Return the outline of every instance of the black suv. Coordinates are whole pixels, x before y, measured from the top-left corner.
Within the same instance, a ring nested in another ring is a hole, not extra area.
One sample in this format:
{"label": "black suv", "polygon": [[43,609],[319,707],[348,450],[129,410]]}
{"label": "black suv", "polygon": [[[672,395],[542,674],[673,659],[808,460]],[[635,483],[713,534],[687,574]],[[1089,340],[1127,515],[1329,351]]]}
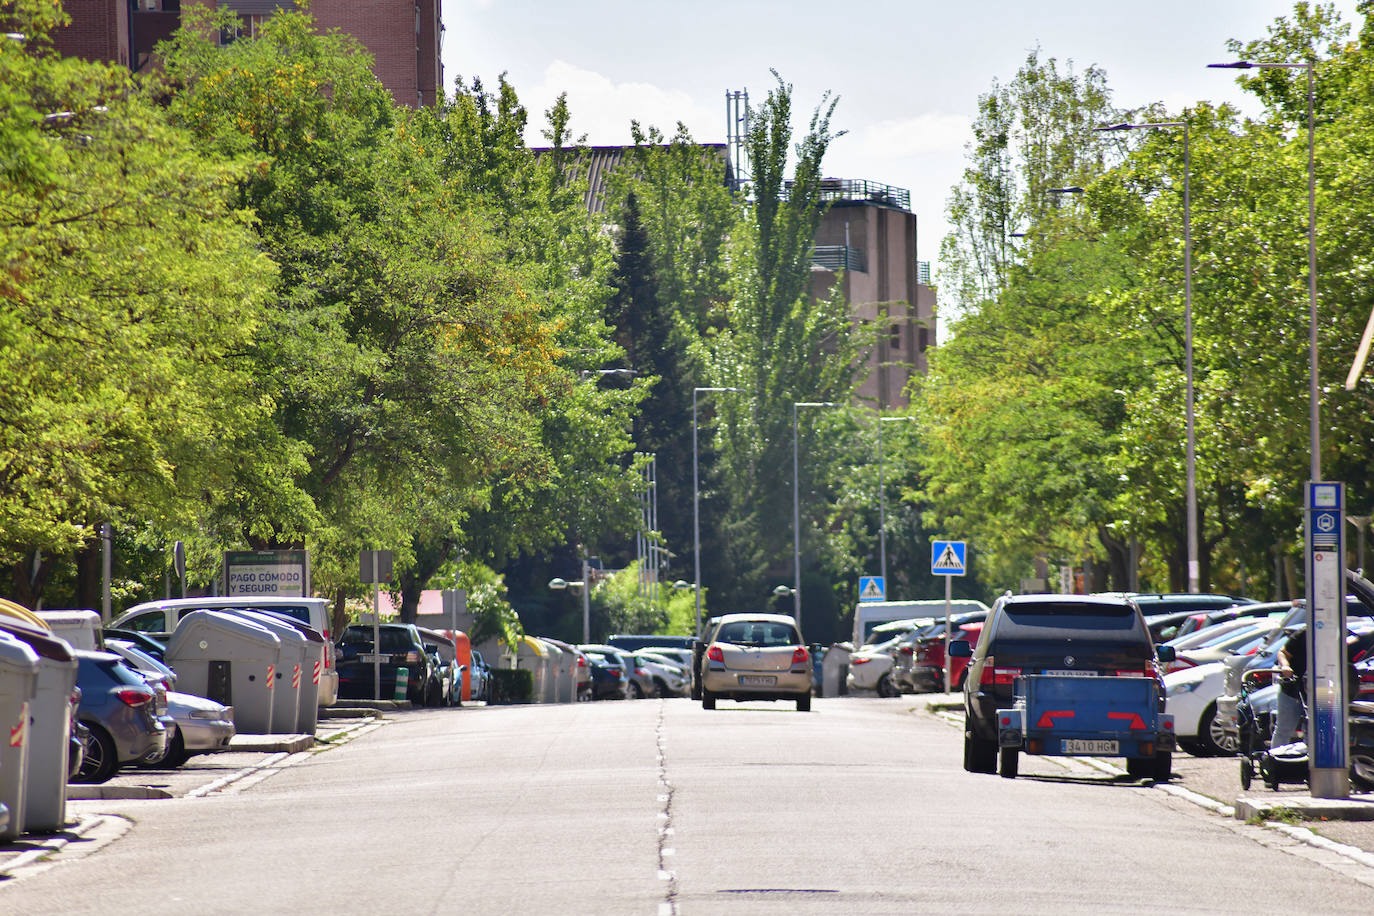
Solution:
{"label": "black suv", "polygon": [[405,697],[419,707],[439,695],[438,675],[417,626],[404,624],[383,624],[379,626],[380,653],[374,653],[372,624],[347,626],[338,648],[337,664],[339,679],[339,694],[340,698],[361,699],[375,698],[374,655],[380,654],[380,699],[392,699],[395,693],[399,669],[406,668]]}
{"label": "black suv", "polygon": [[[1013,707],[1016,679],[1024,675],[1076,672],[1086,675],[1158,677],[1155,650],[1140,609],[1127,597],[1062,595],[1005,596],[995,604],[972,654],[964,689],[966,721],[964,756],[965,770],[988,773],[995,771],[998,752],[997,709]],[[966,642],[951,642],[950,655],[954,658],[971,651]],[[1165,697],[1160,690],[1161,712]]]}

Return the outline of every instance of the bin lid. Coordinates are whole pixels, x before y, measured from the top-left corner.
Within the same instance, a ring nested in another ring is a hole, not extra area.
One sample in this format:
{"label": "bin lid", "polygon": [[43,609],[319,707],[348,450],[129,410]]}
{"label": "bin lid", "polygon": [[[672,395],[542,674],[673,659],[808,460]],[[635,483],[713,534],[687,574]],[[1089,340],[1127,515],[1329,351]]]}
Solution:
{"label": "bin lid", "polygon": [[298,629],[284,621],[271,615],[262,615],[256,612],[236,612],[233,616],[241,617],[273,633],[284,643],[288,643],[298,648],[304,645],[307,641]]}
{"label": "bin lid", "polygon": [[204,635],[212,633],[229,633],[242,642],[253,643],[275,654],[279,651],[281,641],[275,633],[244,616],[213,611],[194,611],[182,617],[168,642],[167,656],[180,656],[180,649],[193,640],[202,639]]}
{"label": "bin lid", "polygon": [[535,637],[525,636],[520,639],[517,649],[517,656],[524,656],[533,655],[542,658],[548,656],[548,647]]}
{"label": "bin lid", "polygon": [[15,618],[29,626],[44,631],[50,630],[49,626],[37,615],[27,608],[8,599],[0,598],[0,617]]}
{"label": "bin lid", "polygon": [[0,632],[25,643],[41,658],[53,661],[67,663],[74,667],[76,663],[73,647],[62,638],[49,634],[40,633],[22,626],[14,625],[5,620],[0,620]]}
{"label": "bin lid", "polygon": [[0,633],[0,673],[11,673],[18,672],[33,675],[37,674],[39,662],[39,657],[28,644],[6,633]]}
{"label": "bin lid", "polygon": [[288,627],[296,631],[305,641],[315,643],[324,643],[324,637],[317,629],[300,621],[278,614],[272,613],[268,610],[241,611],[242,615],[262,624],[275,632],[281,632],[276,627]]}
{"label": "bin lid", "polygon": [[43,610],[35,613],[56,634],[67,640],[76,648],[95,650],[101,648],[102,636],[101,618],[98,613],[88,610]]}

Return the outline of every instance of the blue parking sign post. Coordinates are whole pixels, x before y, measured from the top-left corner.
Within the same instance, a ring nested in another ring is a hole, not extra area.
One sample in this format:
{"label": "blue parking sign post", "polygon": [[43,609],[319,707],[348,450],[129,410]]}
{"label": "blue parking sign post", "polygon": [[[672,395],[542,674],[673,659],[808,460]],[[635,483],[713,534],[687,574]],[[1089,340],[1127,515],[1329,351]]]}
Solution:
{"label": "blue parking sign post", "polygon": [[1346,623],[1343,539],[1344,513],[1343,484],[1332,482],[1310,482],[1308,486],[1305,512],[1307,605],[1310,610],[1307,632],[1307,689],[1309,713],[1309,781],[1312,798],[1347,798],[1350,793],[1348,767],[1346,656]]}
{"label": "blue parking sign post", "polygon": [[949,645],[952,633],[951,613],[952,601],[952,577],[966,575],[967,544],[963,541],[941,540],[932,540],[932,575],[940,575],[945,577],[945,636],[944,691],[947,695],[951,690],[951,669],[949,657]]}

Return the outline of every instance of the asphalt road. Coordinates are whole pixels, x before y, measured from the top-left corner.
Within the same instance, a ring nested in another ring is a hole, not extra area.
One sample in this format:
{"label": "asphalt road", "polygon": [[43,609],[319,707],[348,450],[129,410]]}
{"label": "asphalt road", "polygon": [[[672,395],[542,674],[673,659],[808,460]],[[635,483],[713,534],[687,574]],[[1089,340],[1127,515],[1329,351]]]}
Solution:
{"label": "asphalt road", "polygon": [[907,703],[817,699],[812,713],[797,713],[791,704],[722,704],[714,713],[684,700],[409,711],[389,716],[387,724],[325,753],[298,756],[268,778],[243,779],[224,794],[146,801],[80,802],[80,812],[126,818],[128,831],[90,854],[65,853],[47,870],[0,885],[0,913],[509,913],[590,914],[1015,912],[1247,912],[1264,899],[1293,912],[1369,913],[1374,890],[1313,850],[1258,827],[1218,817],[1155,789],[1109,776],[1080,762],[1028,758],[1018,780],[963,773],[958,730]]}

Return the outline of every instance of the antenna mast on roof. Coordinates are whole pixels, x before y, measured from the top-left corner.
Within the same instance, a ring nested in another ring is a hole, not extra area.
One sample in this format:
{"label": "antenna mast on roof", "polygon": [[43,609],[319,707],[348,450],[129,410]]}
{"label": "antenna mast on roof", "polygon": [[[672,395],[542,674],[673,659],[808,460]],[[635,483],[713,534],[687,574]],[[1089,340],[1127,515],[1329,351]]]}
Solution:
{"label": "antenna mast on roof", "polygon": [[747,141],[749,130],[749,107],[747,90],[737,91],[726,90],[727,121],[727,163],[729,171],[727,182],[733,192],[737,192],[751,180],[748,160]]}

